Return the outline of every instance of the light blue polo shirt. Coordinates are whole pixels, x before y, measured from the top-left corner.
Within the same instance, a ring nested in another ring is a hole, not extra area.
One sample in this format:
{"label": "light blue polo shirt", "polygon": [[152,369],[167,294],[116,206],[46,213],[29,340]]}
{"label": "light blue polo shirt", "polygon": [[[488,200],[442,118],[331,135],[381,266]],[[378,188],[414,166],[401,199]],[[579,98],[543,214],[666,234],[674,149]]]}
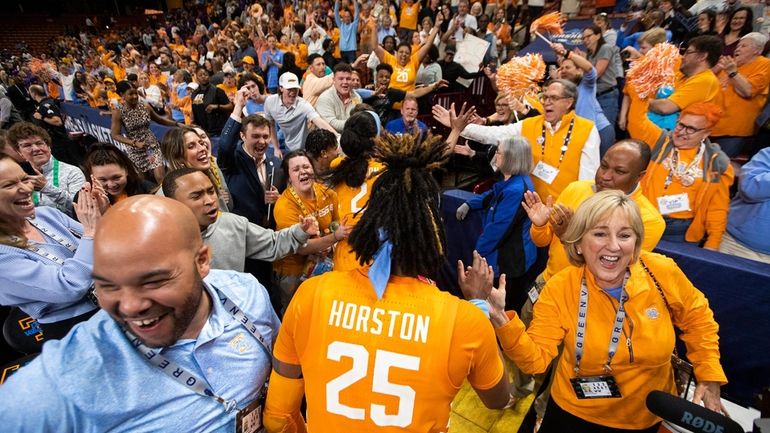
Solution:
{"label": "light blue polo shirt", "polygon": [[[11,377],[0,389],[0,416],[3,431],[24,432],[54,431],[59,432],[234,432],[236,412],[226,413],[223,406],[212,398],[200,395],[181,385],[149,363],[132,346],[116,322],[104,311],[100,311],[88,321],[78,324],[63,340],[46,342],[42,354]],[[270,360],[258,341],[221,306],[213,287],[225,294],[254,322],[271,349],[281,323],[272,309],[266,289],[251,275],[231,271],[213,270],[204,280],[212,301],[212,312],[197,340],[181,340],[160,353],[207,382],[213,391],[227,400],[236,399],[238,409],[244,408],[257,397],[270,372]]]}

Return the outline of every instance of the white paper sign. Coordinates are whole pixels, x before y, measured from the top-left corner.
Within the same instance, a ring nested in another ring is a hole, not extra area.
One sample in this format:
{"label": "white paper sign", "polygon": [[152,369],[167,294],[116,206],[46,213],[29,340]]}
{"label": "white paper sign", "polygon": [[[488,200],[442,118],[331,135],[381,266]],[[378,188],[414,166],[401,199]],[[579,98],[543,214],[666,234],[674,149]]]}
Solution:
{"label": "white paper sign", "polygon": [[[485,40],[466,33],[462,41],[457,41],[457,51],[454,58],[455,62],[460,64],[468,73],[475,73],[479,71],[479,66],[482,62],[490,43]],[[467,80],[462,78],[458,78],[457,82],[468,88],[473,80]]]}

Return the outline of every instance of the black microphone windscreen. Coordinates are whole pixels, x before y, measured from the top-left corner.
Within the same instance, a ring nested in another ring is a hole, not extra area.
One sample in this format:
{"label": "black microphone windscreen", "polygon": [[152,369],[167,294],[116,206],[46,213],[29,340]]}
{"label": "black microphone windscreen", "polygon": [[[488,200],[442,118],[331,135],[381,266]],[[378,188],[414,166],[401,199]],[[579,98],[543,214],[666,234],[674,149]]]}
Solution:
{"label": "black microphone windscreen", "polygon": [[696,433],[745,433],[743,428],[736,422],[725,416],[673,395],[660,391],[651,391],[646,398],[646,406],[652,413],[669,422]]}

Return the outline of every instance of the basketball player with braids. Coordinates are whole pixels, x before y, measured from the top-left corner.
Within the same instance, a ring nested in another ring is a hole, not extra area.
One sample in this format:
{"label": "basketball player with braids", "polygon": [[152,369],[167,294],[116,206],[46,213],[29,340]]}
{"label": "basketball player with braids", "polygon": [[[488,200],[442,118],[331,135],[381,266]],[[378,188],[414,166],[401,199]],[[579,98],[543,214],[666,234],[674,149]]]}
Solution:
{"label": "basketball player with braids", "polygon": [[[371,111],[364,111],[352,115],[346,122],[340,138],[340,146],[346,157],[332,161],[331,167],[332,171],[324,178],[325,182],[336,192],[338,200],[338,214],[344,225],[353,226],[358,222],[364,211],[375,180],[383,168],[382,164],[372,159],[375,147],[374,141],[380,134],[381,126],[379,116]],[[334,269],[342,271],[354,269],[360,267],[347,240],[343,239],[336,245],[333,258]]]}
{"label": "basketball player with braids", "polygon": [[[428,277],[436,274],[444,261],[445,240],[438,209],[439,187],[429,172],[447,161],[448,151],[440,137],[429,136],[419,143],[413,135],[384,135],[377,140],[375,158],[385,166],[374,184],[366,210],[348,239],[359,264],[371,262],[371,266],[347,271],[333,271],[307,281],[299,287],[287,310],[274,350],[274,365],[264,415],[264,425],[269,433],[310,432],[446,432],[452,400],[466,378],[488,408],[503,408],[508,401],[508,382],[491,327],[486,322],[482,309],[438,289]],[[478,254],[474,254],[474,266],[460,270],[462,287],[477,287],[492,283],[491,269]],[[299,411],[303,393],[307,398],[307,426]]]}

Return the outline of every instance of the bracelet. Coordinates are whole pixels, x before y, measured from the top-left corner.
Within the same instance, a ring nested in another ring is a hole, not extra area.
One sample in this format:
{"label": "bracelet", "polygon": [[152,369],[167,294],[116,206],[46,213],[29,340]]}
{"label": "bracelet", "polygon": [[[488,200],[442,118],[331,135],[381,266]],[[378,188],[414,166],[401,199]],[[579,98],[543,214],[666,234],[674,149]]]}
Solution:
{"label": "bracelet", "polygon": [[335,241],[335,242],[339,242],[339,241],[336,236],[336,231],[335,231],[333,232],[332,233],[333,237]]}
{"label": "bracelet", "polygon": [[571,49],[566,49],[564,54],[563,57],[564,59],[568,59],[572,51]]}
{"label": "bracelet", "polygon": [[728,78],[732,79],[733,78],[738,74],[738,71],[733,71],[735,72],[728,73]]}

